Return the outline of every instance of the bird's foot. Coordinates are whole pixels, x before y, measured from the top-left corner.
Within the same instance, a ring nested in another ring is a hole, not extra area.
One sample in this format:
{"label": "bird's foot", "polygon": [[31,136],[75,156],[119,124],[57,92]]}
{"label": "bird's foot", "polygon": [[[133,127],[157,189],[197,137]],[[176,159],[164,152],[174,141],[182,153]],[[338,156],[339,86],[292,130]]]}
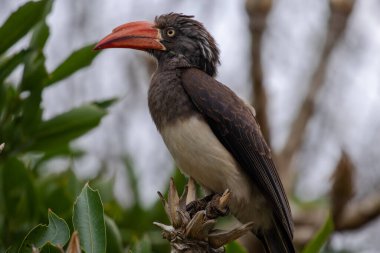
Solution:
{"label": "bird's foot", "polygon": [[202,210],[205,210],[208,205],[209,202],[213,199],[216,194],[214,193],[209,195],[208,195],[201,199],[196,200],[192,201],[186,205],[186,210],[190,215],[191,218],[198,212]]}
{"label": "bird's foot", "polygon": [[214,193],[207,196],[201,199],[192,201],[186,206],[186,210],[190,215],[190,217],[192,217],[198,212],[202,210],[206,210],[206,216],[210,219],[216,219],[216,218],[221,216],[225,216],[229,214],[229,210],[228,206],[230,198],[230,192],[228,189],[222,194]]}
{"label": "bird's foot", "polygon": [[230,197],[231,192],[227,189],[223,194],[214,194],[211,199],[208,203],[205,209],[206,213],[206,216],[210,219],[216,219],[217,217],[226,216],[229,214],[229,208],[228,206],[229,202],[231,195]]}

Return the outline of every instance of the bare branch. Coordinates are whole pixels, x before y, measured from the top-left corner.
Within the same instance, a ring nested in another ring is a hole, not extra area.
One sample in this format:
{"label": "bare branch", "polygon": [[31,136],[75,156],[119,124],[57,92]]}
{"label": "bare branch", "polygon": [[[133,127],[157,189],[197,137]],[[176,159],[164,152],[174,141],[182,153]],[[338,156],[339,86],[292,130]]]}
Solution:
{"label": "bare branch", "polygon": [[312,77],[309,90],[301,105],[299,112],[292,124],[291,129],[284,148],[278,158],[281,176],[285,178],[284,182],[286,190],[291,187],[294,176],[294,172],[291,171],[291,165],[294,155],[300,147],[304,139],[307,125],[314,113],[315,107],[315,101],[318,93],[323,84],[326,72],[327,63],[333,49],[334,49],[342,35],[346,27],[348,19],[351,13],[353,7],[354,1],[350,0],[331,0],[330,5],[331,13],[330,13],[327,37],[320,61]]}
{"label": "bare branch", "polygon": [[341,215],[341,217],[335,225],[336,231],[351,230],[358,229],[372,221],[380,216],[380,195],[378,191],[364,198],[362,201],[352,201],[346,205],[344,211]]}

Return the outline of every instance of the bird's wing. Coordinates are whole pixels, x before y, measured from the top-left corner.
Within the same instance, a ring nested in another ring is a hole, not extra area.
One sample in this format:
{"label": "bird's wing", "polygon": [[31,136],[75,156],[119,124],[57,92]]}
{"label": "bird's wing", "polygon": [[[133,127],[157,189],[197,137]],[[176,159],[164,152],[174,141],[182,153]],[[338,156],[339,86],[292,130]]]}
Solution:
{"label": "bird's wing", "polygon": [[220,83],[205,73],[195,68],[183,69],[182,76],[182,84],[186,92],[199,111],[203,114],[214,133],[220,141],[238,162],[244,171],[258,187],[267,198],[274,208],[275,219],[281,222],[289,237],[292,238],[293,230],[293,224],[290,210],[288,202],[281,182],[275,166],[271,158],[271,152],[262,135],[251,108],[226,86]]}

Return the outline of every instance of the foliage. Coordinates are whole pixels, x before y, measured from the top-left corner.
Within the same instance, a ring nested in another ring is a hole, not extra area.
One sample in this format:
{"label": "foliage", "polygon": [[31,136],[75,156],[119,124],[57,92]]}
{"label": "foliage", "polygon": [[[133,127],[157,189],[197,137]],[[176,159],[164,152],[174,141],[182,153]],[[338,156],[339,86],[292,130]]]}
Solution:
{"label": "foliage", "polygon": [[246,250],[239,244],[236,241],[234,242],[229,243],[226,247],[226,253],[246,253]]}
{"label": "foliage", "polygon": [[58,247],[62,246],[66,244],[70,236],[70,231],[68,226],[65,221],[50,210],[49,210],[48,214],[49,224],[48,226],[39,224],[34,228],[30,231],[23,241],[18,252],[22,253],[33,252],[33,247],[41,249],[48,244]]}
{"label": "foliage", "polygon": [[[46,22],[46,18],[52,8],[53,0],[43,0],[34,2],[28,2],[12,13],[0,28],[0,102],[0,144],[5,142],[5,146],[0,155],[0,251],[16,252],[19,247],[21,252],[31,252],[30,244],[50,252],[57,245],[63,246],[69,239],[69,227],[64,219],[68,220],[72,212],[72,206],[80,188],[83,183],[79,181],[70,169],[58,175],[43,173],[42,168],[47,167],[46,162],[58,157],[70,159],[77,154],[70,146],[71,142],[95,128],[106,114],[107,107],[111,105],[114,100],[98,101],[75,108],[47,120],[42,118],[43,110],[41,106],[42,94],[45,88],[52,85],[70,76],[91,63],[98,53],[92,51],[93,44],[88,45],[74,52],[50,73],[46,70],[44,48],[50,32]],[[18,51],[12,50],[12,46],[28,34],[31,35],[29,43],[26,47]],[[23,69],[20,81],[11,83],[11,76],[18,67]],[[48,209],[48,225],[41,225],[46,222],[45,214]],[[82,219],[73,224],[80,226]],[[103,235],[106,228],[103,224]],[[96,204],[102,206],[99,200]]]}
{"label": "foliage", "polygon": [[[105,235],[106,226],[104,220],[103,206],[100,197],[99,192],[92,189],[87,183],[82,190],[74,205],[73,220],[74,230],[79,232],[73,232],[73,237],[79,238],[80,246],[84,251],[89,253],[100,252],[106,252],[106,233]],[[23,241],[18,251],[20,253],[45,252],[43,251],[53,252],[62,250],[69,239],[70,235],[70,230],[65,220],[59,217],[50,210],[48,214],[49,221],[49,225],[38,225],[30,231]],[[68,251],[72,247],[68,246]]]}
{"label": "foliage", "polygon": [[[158,202],[148,211],[141,204],[137,187],[137,181],[129,159],[125,159],[135,202],[130,208],[124,209],[116,201],[112,192],[114,180],[98,176],[91,183],[100,190],[103,199],[101,203],[100,195],[86,184],[81,193],[84,182],[78,179],[70,167],[66,171],[56,174],[46,173],[52,165],[48,162],[57,158],[73,159],[82,153],[71,148],[70,143],[95,128],[107,113],[106,109],[117,100],[95,101],[70,110],[47,120],[42,118],[43,110],[41,106],[42,94],[45,89],[74,74],[81,69],[91,64],[98,53],[92,50],[93,43],[75,51],[70,55],[50,73],[46,70],[44,48],[50,32],[45,20],[52,7],[53,0],[42,0],[27,3],[11,14],[0,28],[0,73],[0,144],[5,143],[5,147],[0,153],[0,252],[31,252],[31,244],[42,252],[61,252],[57,247],[67,246],[70,231],[79,230],[71,239],[80,238],[82,251],[92,252],[125,252],[128,247],[136,252],[165,252],[169,249],[160,239],[159,231],[149,232],[153,229],[152,222],[164,216],[164,212]],[[12,46],[28,34],[31,34],[29,44],[18,51],[12,51]],[[19,82],[11,82],[14,71],[19,67],[24,68]],[[48,209],[48,219],[45,218]]]}
{"label": "foliage", "polygon": [[73,218],[73,222],[74,228],[78,232],[82,249],[86,252],[91,253],[100,253],[105,252],[106,248],[106,231],[104,218],[103,211],[103,206],[100,197],[99,192],[92,189],[87,185],[86,185],[77,199],[74,204]]}

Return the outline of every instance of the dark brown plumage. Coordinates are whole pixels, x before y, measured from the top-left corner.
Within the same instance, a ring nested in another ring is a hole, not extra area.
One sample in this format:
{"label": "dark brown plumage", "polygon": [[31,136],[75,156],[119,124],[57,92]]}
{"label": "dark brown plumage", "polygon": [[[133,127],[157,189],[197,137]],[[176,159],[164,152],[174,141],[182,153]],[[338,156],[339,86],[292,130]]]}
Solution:
{"label": "dark brown plumage", "polygon": [[237,97],[229,88],[207,75],[196,69],[190,68],[183,71],[182,78],[182,84],[190,98],[197,108],[206,119],[214,133],[223,144],[239,163],[244,172],[248,174],[251,179],[263,193],[266,197],[272,201],[273,209],[274,213],[273,222],[279,224],[278,229],[280,234],[286,232],[284,240],[289,245],[286,247],[293,248],[291,241],[293,234],[293,223],[289,205],[283,188],[275,166],[271,157],[271,152],[264,139],[254,116],[251,111],[240,98]]}
{"label": "dark brown plumage", "polygon": [[148,99],[151,115],[169,150],[182,171],[191,176],[207,190],[211,192],[220,193],[229,188],[233,195],[230,208],[233,214],[243,222],[253,221],[258,225],[253,231],[262,242],[267,252],[273,253],[296,252],[292,243],[293,231],[293,223],[288,202],[269,149],[263,137],[256,121],[253,108],[239,98],[227,87],[214,79],[219,58],[219,51],[214,40],[201,23],[186,15],[172,13],[156,17],[154,25],[144,22],[135,22],[122,25],[96,45],[98,49],[112,47],[125,47],[147,51],[158,60],[158,68],[152,78]]}

